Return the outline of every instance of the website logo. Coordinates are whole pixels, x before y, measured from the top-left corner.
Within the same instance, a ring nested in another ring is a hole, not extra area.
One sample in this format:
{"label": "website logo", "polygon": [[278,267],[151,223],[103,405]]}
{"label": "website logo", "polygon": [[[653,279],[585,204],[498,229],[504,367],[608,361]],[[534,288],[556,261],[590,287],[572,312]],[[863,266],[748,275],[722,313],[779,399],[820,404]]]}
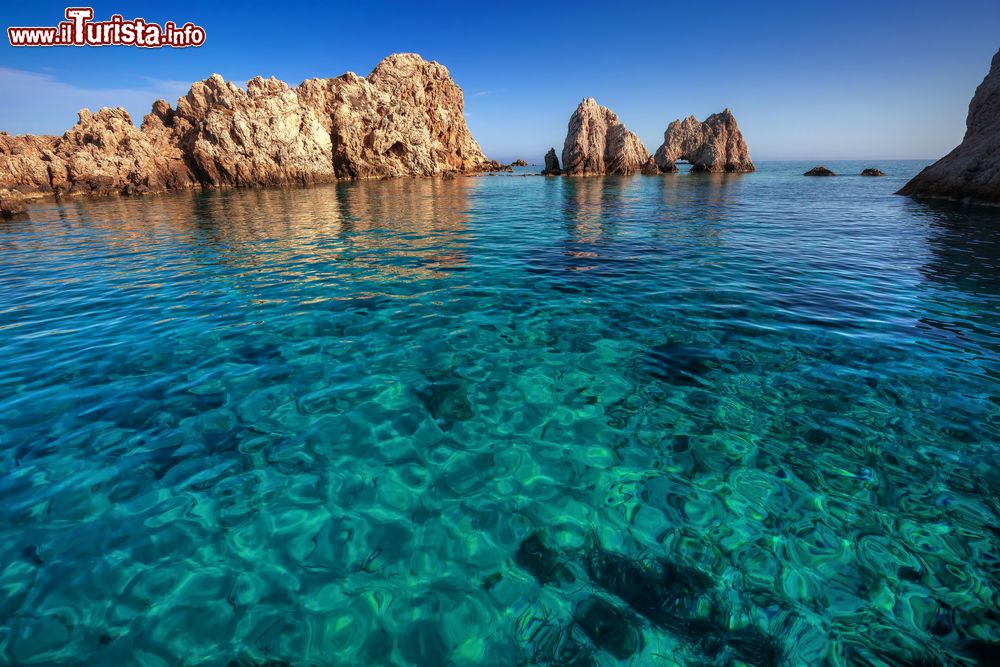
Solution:
{"label": "website logo", "polygon": [[8,27],[7,32],[11,46],[18,47],[93,46],[131,46],[143,48],[153,48],[170,47],[175,48],[198,47],[205,43],[206,29],[189,22],[179,26],[172,20],[161,25],[138,18],[127,20],[120,14],[113,14],[108,21],[93,21],[95,11],[90,7],[70,7],[65,10],[65,20],[52,27]]}

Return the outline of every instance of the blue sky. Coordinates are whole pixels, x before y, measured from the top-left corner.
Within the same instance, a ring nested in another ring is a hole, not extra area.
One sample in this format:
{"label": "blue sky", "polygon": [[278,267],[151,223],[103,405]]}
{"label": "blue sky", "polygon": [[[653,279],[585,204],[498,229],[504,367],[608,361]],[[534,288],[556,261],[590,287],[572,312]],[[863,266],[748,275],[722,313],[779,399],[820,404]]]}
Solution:
{"label": "blue sky", "polygon": [[[729,105],[737,116],[755,159],[938,158],[962,138],[968,103],[1000,45],[1000,1],[739,2],[542,2],[329,2],[318,3],[259,3],[155,2],[94,3],[97,20],[117,13],[158,23],[191,21],[206,28],[207,43],[198,49],[76,48],[11,48],[3,35],[0,55],[0,130],[60,133],[73,124],[77,108],[124,105],[138,122],[158,96],[174,102],[192,82],[217,72],[234,81],[270,74],[294,84],[313,76],[334,76],[349,70],[366,75],[382,57],[393,52],[415,52],[446,65],[465,92],[467,120],[474,134],[490,157],[538,161],[551,145],[561,149],[568,118],[582,97],[592,96],[613,110],[654,151],[669,120],[691,114],[702,118]],[[55,25],[62,17],[66,3],[26,2],[4,5],[3,25]]]}

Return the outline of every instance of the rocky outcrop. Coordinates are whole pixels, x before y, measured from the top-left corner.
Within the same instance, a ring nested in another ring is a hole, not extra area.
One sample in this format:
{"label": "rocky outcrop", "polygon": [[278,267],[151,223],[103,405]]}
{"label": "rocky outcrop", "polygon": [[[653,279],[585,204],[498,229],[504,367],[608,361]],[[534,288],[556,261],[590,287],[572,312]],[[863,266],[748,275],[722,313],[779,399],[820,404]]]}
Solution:
{"label": "rocky outcrop", "polygon": [[559,162],[554,147],[548,151],[544,157],[544,167],[541,175],[560,175],[561,173]]}
{"label": "rocky outcrop", "polygon": [[876,168],[865,168],[860,174],[861,176],[872,177],[881,177],[887,175],[880,170]]}
{"label": "rocky outcrop", "polygon": [[26,213],[27,198],[21,193],[15,190],[0,189],[0,217],[5,218],[11,218]]}
{"label": "rocky outcrop", "polygon": [[510,164],[510,166],[515,167],[524,167],[528,166],[528,164],[525,160],[521,159],[517,159]]}
{"label": "rocky outcrop", "polygon": [[49,159],[52,155],[52,147],[58,141],[58,137],[25,135],[13,136],[0,132],[0,188],[18,188],[30,191],[51,192],[51,180],[49,172]]}
{"label": "rocky outcrop", "polygon": [[505,165],[495,159],[478,164],[474,169],[474,171],[489,173],[506,172],[512,172],[513,170],[512,165]]}
{"label": "rocky outcrop", "polygon": [[805,176],[835,176],[836,174],[831,170],[824,166],[817,166],[802,174]]}
{"label": "rocky outcrop", "polygon": [[245,90],[217,75],[195,84],[174,108],[160,99],[138,129],[124,109],[81,110],[78,123],[61,137],[0,135],[0,188],[61,194],[137,193],[187,187],[256,186],[317,183],[342,178],[374,178],[476,171],[487,160],[465,124],[463,95],[444,66],[412,54],[395,54],[384,59],[365,79],[350,72],[334,79],[310,79],[294,89],[275,79],[252,78]]}
{"label": "rocky outcrop", "polygon": [[898,194],[916,197],[945,198],[994,203],[1000,203],[1000,50],[993,57],[991,69],[977,89],[970,104],[966,124],[966,133],[960,145],[939,161],[923,170],[900,190]]}
{"label": "rocky outcrop", "polygon": [[649,155],[645,163],[641,166],[641,173],[644,175],[655,175],[661,173],[653,155]]}
{"label": "rocky outcrop", "polygon": [[588,174],[630,174],[639,172],[648,160],[649,153],[637,136],[628,130],[611,110],[598,104],[592,97],[582,101],[570,119],[562,155],[563,173],[579,175]]}
{"label": "rocky outcrop", "polygon": [[731,110],[727,108],[723,112],[711,115],[702,123],[693,116],[671,122],[664,133],[664,142],[657,150],[654,157],[659,170],[663,172],[676,171],[676,161],[685,160],[692,164],[692,172],[751,172],[755,171],[746,142]]}

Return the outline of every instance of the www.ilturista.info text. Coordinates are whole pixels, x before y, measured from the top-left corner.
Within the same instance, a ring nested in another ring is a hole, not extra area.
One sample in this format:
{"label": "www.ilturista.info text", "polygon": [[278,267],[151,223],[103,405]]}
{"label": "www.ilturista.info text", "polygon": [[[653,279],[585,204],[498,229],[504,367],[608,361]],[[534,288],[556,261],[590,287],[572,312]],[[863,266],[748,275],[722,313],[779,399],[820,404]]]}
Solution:
{"label": "www.ilturista.info text", "polygon": [[125,20],[122,15],[112,15],[108,21],[93,21],[93,9],[88,7],[74,7],[65,9],[66,20],[53,27],[9,27],[7,31],[11,46],[134,46],[148,48],[171,47],[179,48],[200,46],[206,41],[205,29],[189,22],[179,27],[171,20],[162,25],[147,22],[141,18]]}

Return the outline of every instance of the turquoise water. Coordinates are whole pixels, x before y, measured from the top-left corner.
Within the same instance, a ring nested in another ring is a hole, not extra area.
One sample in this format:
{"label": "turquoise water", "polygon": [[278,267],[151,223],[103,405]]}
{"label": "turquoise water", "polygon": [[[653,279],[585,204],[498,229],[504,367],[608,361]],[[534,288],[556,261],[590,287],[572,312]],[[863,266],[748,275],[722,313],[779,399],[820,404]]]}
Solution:
{"label": "turquoise water", "polygon": [[[0,224],[0,662],[10,664],[171,665],[814,665],[996,664],[1000,644],[1000,210],[921,203],[891,194],[924,163],[878,163],[888,178],[804,179],[807,163],[764,163],[757,174],[570,179],[510,176],[347,183],[313,189],[215,192],[36,205],[30,219]],[[857,174],[866,163],[828,163],[837,171]]]}

